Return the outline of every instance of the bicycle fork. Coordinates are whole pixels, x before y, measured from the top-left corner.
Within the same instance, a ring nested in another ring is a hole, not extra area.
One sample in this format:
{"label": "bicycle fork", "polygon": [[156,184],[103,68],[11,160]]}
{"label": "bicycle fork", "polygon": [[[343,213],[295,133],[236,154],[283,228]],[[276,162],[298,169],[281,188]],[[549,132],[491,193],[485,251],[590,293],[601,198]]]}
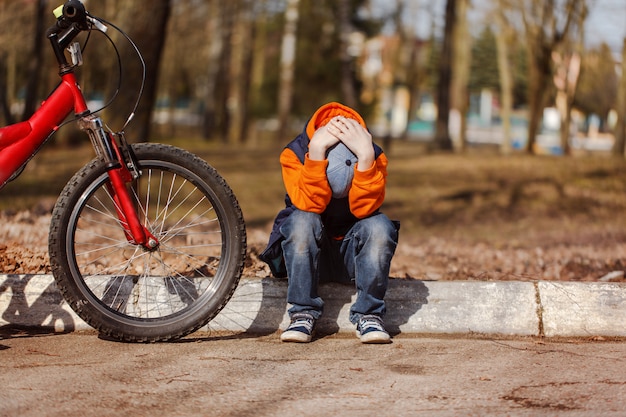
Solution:
{"label": "bicycle fork", "polygon": [[99,116],[89,115],[80,119],[78,124],[81,130],[86,131],[90,139],[98,157],[102,158],[108,165],[107,169],[109,178],[107,188],[114,202],[119,222],[123,229],[127,240],[132,244],[137,244],[150,251],[156,250],[159,245],[158,239],[140,222],[137,210],[130,195],[128,185],[140,176],[139,168],[133,152],[122,133],[106,132]]}

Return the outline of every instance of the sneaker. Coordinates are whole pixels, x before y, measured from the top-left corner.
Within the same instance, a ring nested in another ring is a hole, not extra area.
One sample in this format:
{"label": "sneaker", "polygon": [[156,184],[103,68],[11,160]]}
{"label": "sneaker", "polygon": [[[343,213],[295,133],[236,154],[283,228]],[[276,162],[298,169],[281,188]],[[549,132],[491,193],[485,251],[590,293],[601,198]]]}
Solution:
{"label": "sneaker", "polygon": [[361,341],[362,343],[375,344],[390,343],[391,340],[390,336],[384,327],[382,319],[376,315],[364,315],[359,320],[357,324],[356,335]]}
{"label": "sneaker", "polygon": [[315,319],[311,314],[305,313],[296,313],[291,316],[291,323],[281,335],[281,341],[286,342],[307,343],[311,341],[312,339],[315,323]]}

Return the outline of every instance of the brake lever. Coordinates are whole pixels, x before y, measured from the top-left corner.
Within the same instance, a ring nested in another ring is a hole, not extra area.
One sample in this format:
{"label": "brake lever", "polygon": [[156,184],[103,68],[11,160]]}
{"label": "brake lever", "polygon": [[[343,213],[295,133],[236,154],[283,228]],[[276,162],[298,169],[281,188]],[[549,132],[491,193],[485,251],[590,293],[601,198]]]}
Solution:
{"label": "brake lever", "polygon": [[81,50],[80,45],[77,41],[73,43],[68,46],[68,50],[70,53],[71,58],[73,66],[82,66],[83,64],[82,54]]}
{"label": "brake lever", "polygon": [[93,17],[88,15],[86,18],[96,29],[104,33],[108,30],[108,27],[105,25],[99,20]]}

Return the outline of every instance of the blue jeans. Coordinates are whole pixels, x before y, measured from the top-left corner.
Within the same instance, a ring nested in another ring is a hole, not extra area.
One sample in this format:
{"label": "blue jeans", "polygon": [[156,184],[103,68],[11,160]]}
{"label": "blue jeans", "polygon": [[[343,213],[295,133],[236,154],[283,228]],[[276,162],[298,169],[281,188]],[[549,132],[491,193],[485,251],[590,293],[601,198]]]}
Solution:
{"label": "blue jeans", "polygon": [[390,264],[398,242],[398,230],[385,214],[380,213],[356,222],[341,241],[335,241],[326,235],[320,214],[296,210],[287,219],[279,231],[285,238],[282,245],[288,276],[287,302],[292,305],[288,314],[307,312],[318,320],[322,315],[324,303],[318,294],[318,284],[325,281],[354,282],[357,290],[357,298],[350,310],[350,321],[356,324],[362,315],[369,314],[384,315],[386,310],[384,299],[388,284]]}

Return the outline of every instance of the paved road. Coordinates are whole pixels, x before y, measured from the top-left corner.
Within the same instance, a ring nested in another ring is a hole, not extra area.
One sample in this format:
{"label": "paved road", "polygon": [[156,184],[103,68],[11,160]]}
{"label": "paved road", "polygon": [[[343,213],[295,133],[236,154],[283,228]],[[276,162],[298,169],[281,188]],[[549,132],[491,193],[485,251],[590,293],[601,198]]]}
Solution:
{"label": "paved road", "polygon": [[397,336],[391,345],[362,345],[352,335],[327,336],[306,345],[280,343],[277,334],[259,337],[249,335],[197,333],[177,343],[155,344],[125,344],[103,340],[93,333],[76,332],[62,335],[11,334],[5,329],[0,342],[1,370],[0,416],[7,416],[254,416],[486,416],[626,416],[626,340],[569,339],[439,337]]}

